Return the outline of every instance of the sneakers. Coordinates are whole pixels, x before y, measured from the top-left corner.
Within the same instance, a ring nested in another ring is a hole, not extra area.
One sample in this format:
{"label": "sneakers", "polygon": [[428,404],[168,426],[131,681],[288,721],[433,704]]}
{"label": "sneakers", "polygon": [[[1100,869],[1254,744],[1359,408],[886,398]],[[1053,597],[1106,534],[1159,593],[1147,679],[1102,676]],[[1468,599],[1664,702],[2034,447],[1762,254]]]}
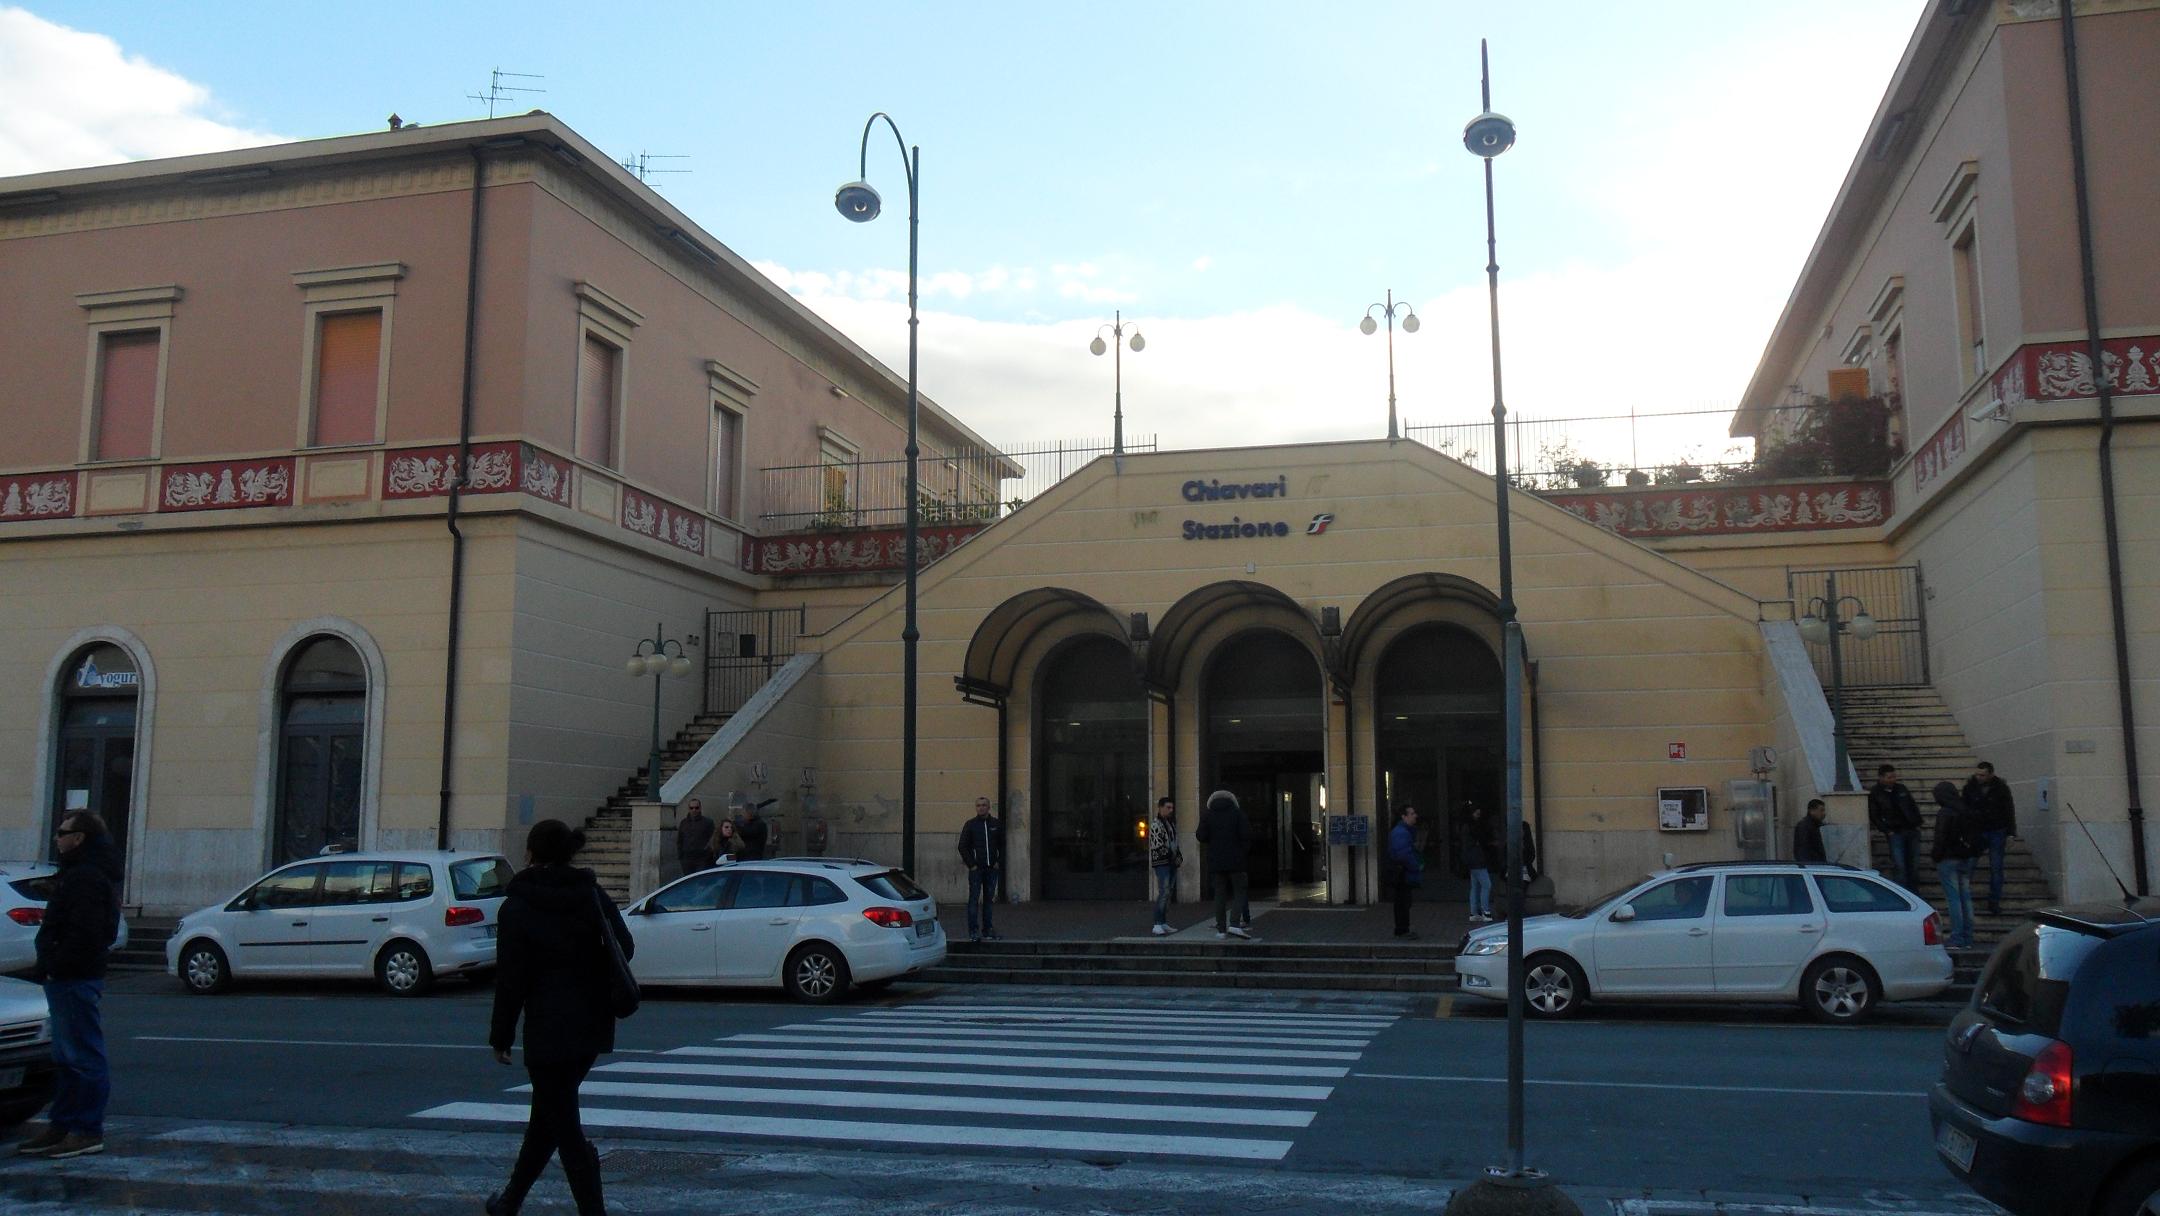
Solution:
{"label": "sneakers", "polygon": [[1155,935],[1168,935],[1171,931],[1166,924],[1157,923],[1153,926],[1151,932]]}
{"label": "sneakers", "polygon": [[1228,934],[1241,940],[1254,940],[1253,936],[1244,925],[1231,925],[1228,930]]}
{"label": "sneakers", "polygon": [[985,929],[980,940],[989,941],[993,941],[1002,940],[1001,936],[993,931]]}
{"label": "sneakers", "polygon": [[66,1137],[67,1133],[56,1127],[47,1125],[40,1131],[17,1144],[15,1151],[17,1155],[32,1156],[44,1156],[59,1145]]}
{"label": "sneakers", "polygon": [[1229,933],[1225,931],[1219,931],[1214,935],[1218,941],[1227,940],[1229,936]]}
{"label": "sneakers", "polygon": [[55,1146],[40,1154],[48,1160],[57,1160],[101,1153],[105,1146],[101,1136],[93,1136],[76,1133],[67,1133]]}

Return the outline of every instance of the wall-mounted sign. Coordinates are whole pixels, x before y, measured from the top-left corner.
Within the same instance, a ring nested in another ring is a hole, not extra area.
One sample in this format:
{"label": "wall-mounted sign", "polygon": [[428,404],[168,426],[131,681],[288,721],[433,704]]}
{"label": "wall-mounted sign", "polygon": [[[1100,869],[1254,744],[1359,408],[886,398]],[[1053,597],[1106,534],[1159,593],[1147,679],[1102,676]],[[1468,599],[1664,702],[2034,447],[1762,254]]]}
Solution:
{"label": "wall-mounted sign", "polygon": [[1706,787],[1681,787],[1677,788],[1660,788],[1657,792],[1659,831],[1707,831],[1709,827],[1708,791]]}
{"label": "wall-mounted sign", "polygon": [[133,670],[100,670],[94,656],[84,658],[75,675],[75,684],[80,689],[110,689],[139,687],[140,674]]}
{"label": "wall-mounted sign", "polygon": [[1685,743],[1676,741],[1668,743],[1668,760],[1683,761],[1687,759],[1687,747]]}
{"label": "wall-mounted sign", "polygon": [[1272,481],[1227,484],[1215,479],[1203,481],[1196,479],[1185,482],[1181,488],[1181,494],[1187,502],[1196,502],[1261,498],[1284,498],[1288,496],[1287,475],[1280,475]]}

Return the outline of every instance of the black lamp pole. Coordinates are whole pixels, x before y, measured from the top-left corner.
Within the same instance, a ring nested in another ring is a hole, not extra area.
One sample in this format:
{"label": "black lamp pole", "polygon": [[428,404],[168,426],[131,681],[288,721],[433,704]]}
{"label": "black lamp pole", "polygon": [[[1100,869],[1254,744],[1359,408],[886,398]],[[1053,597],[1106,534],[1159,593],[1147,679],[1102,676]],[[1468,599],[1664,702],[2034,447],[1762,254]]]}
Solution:
{"label": "black lamp pole", "polygon": [[[1827,642],[1831,681],[1835,773],[1834,792],[1852,792],[1851,769],[1843,709],[1843,688],[1841,635],[1848,632],[1864,642],[1875,634],[1875,622],[1858,596],[1838,594],[1836,576],[1834,571],[1827,576],[1824,596],[1812,598],[1804,616],[1817,622],[1825,635],[1821,640]],[[1840,618],[1840,610],[1848,602],[1855,608],[1852,616]]]}
{"label": "black lamp pole", "polygon": [[[1114,322],[1099,328],[1098,333],[1090,345],[1091,352],[1099,356],[1109,349],[1114,355],[1114,423],[1113,456],[1123,456],[1121,360],[1126,330],[1122,323],[1121,311],[1114,311]],[[1134,329],[1129,340],[1130,348],[1137,352],[1145,349],[1145,340],[1138,330]],[[1111,334],[1111,341],[1107,345],[1101,335],[1105,330]]]}
{"label": "black lamp pole", "polygon": [[918,702],[917,671],[918,631],[919,458],[918,325],[919,147],[909,147],[888,114],[877,112],[866,123],[861,142],[858,180],[839,187],[834,205],[848,220],[861,223],[876,218],[882,208],[878,193],[866,182],[867,146],[871,131],[881,118],[892,131],[902,152],[909,197],[908,344],[908,411],[905,537],[905,621],[903,631],[903,720],[901,869],[914,872],[915,855]]}
{"label": "black lamp pole", "polygon": [[1361,331],[1369,336],[1379,327],[1373,318],[1373,310],[1381,310],[1386,320],[1387,330],[1388,392],[1388,439],[1392,441],[1399,438],[1395,374],[1392,340],[1398,308],[1403,314],[1403,328],[1406,333],[1416,333],[1420,324],[1413,307],[1408,301],[1396,302],[1388,289],[1385,302],[1370,305],[1360,324]]}
{"label": "black lamp pole", "polygon": [[657,623],[653,639],[640,639],[635,648],[627,669],[633,676],[650,674],[653,680],[653,705],[651,731],[651,744],[647,772],[647,796],[657,799],[661,784],[661,742],[660,727],[661,679],[667,674],[682,674],[676,667],[687,659],[682,644],[665,636],[664,623]]}

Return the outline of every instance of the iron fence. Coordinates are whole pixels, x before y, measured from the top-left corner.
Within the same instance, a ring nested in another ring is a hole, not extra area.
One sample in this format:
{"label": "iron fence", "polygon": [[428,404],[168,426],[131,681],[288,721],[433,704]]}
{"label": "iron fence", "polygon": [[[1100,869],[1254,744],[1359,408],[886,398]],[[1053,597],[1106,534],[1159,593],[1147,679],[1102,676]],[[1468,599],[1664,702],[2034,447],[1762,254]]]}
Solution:
{"label": "iron fence", "polygon": [[[1809,615],[1810,605],[1829,597],[1834,579],[1840,621],[1847,621],[1863,608],[1874,621],[1874,636],[1863,640],[1848,630],[1840,634],[1839,645],[1842,683],[1847,688],[1916,686],[1930,683],[1922,572],[1918,565],[1787,571],[1788,592],[1798,617]],[[1835,684],[1827,641],[1806,643],[1818,675],[1827,690]],[[1818,604],[1814,614],[1820,616],[1824,610]]]}
{"label": "iron fence", "polygon": [[807,624],[807,604],[794,609],[743,610],[710,610],[706,611],[704,709],[708,713],[734,713],[766,683],[774,673],[796,653],[797,643]]}
{"label": "iron fence", "polygon": [[[1734,412],[1729,409],[1620,414],[1540,419],[1511,416],[1507,422],[1511,480],[1520,488],[1534,490],[1584,489],[1628,484],[1630,473],[1640,474],[1638,484],[1687,484],[1734,479],[1752,470],[1756,452],[1755,440],[1727,434]],[[1406,435],[1490,475],[1493,470],[1491,422],[1407,425]],[[1772,412],[1812,410],[1805,405],[1773,407]]]}
{"label": "iron fence", "polygon": [[[1010,448],[962,448],[943,453],[924,452],[917,461],[921,521],[925,524],[993,522],[1093,460],[1114,451],[1110,439],[1042,441]],[[763,508],[759,520],[771,531],[795,531],[899,525],[905,522],[907,463],[905,456],[891,459],[859,459],[763,468]],[[1154,451],[1158,443],[1153,435],[1126,441],[1126,452]]]}

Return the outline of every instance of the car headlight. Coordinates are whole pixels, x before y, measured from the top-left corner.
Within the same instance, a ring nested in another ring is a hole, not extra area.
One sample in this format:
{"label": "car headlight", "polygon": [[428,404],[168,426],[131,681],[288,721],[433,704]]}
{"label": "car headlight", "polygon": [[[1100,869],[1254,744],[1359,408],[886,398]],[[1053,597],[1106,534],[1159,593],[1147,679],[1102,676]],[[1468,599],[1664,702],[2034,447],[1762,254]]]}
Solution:
{"label": "car headlight", "polygon": [[1461,953],[1466,956],[1489,956],[1506,954],[1509,940],[1503,936],[1495,936],[1471,942]]}

